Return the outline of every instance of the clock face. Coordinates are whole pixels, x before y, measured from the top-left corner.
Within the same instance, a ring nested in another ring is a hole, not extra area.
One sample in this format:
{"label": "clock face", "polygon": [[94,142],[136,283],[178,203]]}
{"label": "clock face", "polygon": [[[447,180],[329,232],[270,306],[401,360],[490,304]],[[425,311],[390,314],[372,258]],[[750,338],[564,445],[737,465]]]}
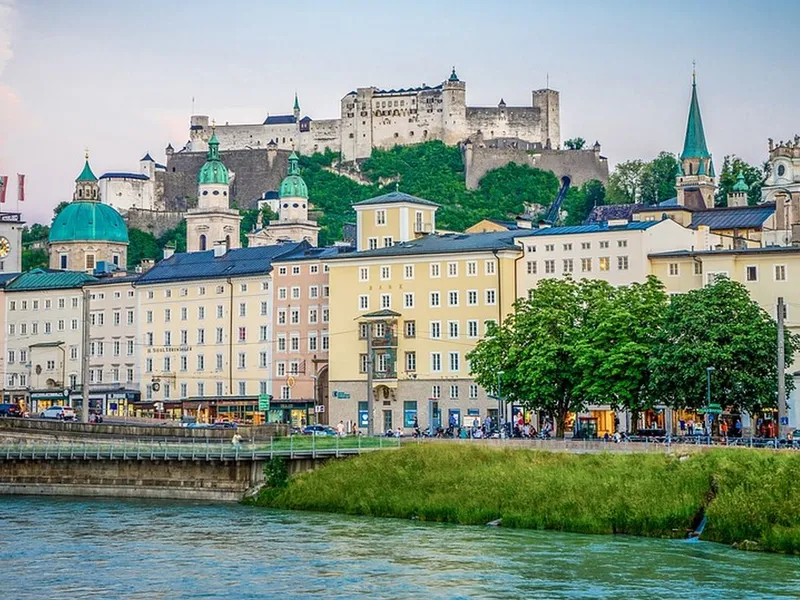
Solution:
{"label": "clock face", "polygon": [[8,255],[11,249],[11,245],[8,239],[4,237],[0,237],[0,257],[4,257]]}

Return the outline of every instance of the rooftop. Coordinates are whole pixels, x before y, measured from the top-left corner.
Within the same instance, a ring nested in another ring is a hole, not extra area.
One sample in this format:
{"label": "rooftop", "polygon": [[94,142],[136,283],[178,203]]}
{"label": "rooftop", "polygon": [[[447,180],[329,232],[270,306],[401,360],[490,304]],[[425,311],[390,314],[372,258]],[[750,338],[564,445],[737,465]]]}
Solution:
{"label": "rooftop", "polygon": [[296,250],[281,256],[273,260],[273,262],[291,262],[303,260],[318,260],[332,258],[341,255],[354,252],[355,249],[351,246],[330,246],[326,247],[301,247]]}
{"label": "rooftop", "polygon": [[94,286],[109,285],[125,283],[132,283],[138,280],[142,275],[138,273],[131,273],[124,275],[111,275],[97,276],[96,280],[87,282],[86,286]]}
{"label": "rooftop", "polygon": [[265,125],[286,124],[294,124],[297,120],[294,115],[275,115],[273,116],[267,116],[263,124]]}
{"label": "rooftop", "polygon": [[201,252],[185,253],[178,253],[158,263],[138,279],[137,285],[157,284],[176,281],[203,280],[270,273],[272,269],[272,261],[288,253],[309,247],[308,242],[299,242],[229,250],[223,256],[215,257],[213,250]]}
{"label": "rooftop", "polygon": [[[618,225],[611,224],[607,221],[574,226],[553,227],[534,230],[530,233],[533,237],[580,234],[603,233],[617,231],[640,231],[648,229],[660,223],[662,221],[632,221]],[[518,230],[516,234],[520,235]]]}
{"label": "rooftop", "polygon": [[362,206],[399,203],[412,203],[437,207],[440,205],[431,201],[398,191],[392,191],[392,192],[358,202],[354,203],[353,206]]}
{"label": "rooftop", "polygon": [[126,179],[149,180],[148,176],[141,173],[125,172],[108,172],[101,175],[99,179],[125,178]]}
{"label": "rooftop", "polygon": [[670,258],[703,257],[733,255],[747,255],[774,254],[791,254],[800,253],[800,247],[796,246],[768,246],[764,247],[711,250],[681,250],[656,253],[652,253],[647,256],[654,258]]}
{"label": "rooftop", "polygon": [[754,229],[761,228],[766,220],[775,213],[775,203],[766,203],[754,206],[732,207],[725,207],[703,210],[695,210],[692,215],[692,222],[691,227],[707,226],[713,230],[738,229]]}
{"label": "rooftop", "polygon": [[80,288],[85,283],[96,280],[95,277],[82,272],[72,271],[61,271],[37,268],[20,275],[8,283],[5,287],[6,291],[20,291],[62,289]]}

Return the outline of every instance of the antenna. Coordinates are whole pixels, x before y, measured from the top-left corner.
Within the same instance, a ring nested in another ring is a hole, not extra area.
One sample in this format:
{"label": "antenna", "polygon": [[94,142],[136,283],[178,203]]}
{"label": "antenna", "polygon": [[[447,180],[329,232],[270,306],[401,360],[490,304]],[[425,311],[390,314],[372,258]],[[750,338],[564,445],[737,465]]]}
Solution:
{"label": "antenna", "polygon": [[550,72],[546,73],[546,89],[549,89],[549,73]]}
{"label": "antenna", "polygon": [[196,97],[192,96],[191,101],[191,114],[194,115],[195,113],[195,98]]}

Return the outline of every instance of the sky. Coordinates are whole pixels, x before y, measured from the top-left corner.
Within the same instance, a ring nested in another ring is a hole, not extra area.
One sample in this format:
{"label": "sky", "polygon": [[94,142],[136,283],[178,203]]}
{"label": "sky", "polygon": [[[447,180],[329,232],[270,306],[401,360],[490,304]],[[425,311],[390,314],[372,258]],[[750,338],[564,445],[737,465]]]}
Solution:
{"label": "sky", "polygon": [[168,142],[179,149],[187,141],[190,114],[207,114],[220,123],[261,123],[267,114],[290,114],[295,90],[304,113],[316,119],[338,117],[340,97],[356,87],[400,88],[443,81],[453,65],[467,85],[467,101],[470,106],[496,105],[502,96],[509,105],[531,105],[531,90],[549,86],[561,92],[562,140],[577,136],[600,143],[611,164],[634,158],[650,159],[662,150],[681,151],[691,89],[692,60],[696,60],[698,91],[708,145],[720,166],[725,155],[736,154],[754,164],[767,159],[767,137],[782,141],[800,132],[800,72],[795,53],[800,0],[759,0],[649,1],[433,0],[371,1],[179,0],[0,0],[0,174],[10,175],[7,209],[15,208],[17,172],[27,176],[23,216],[30,222],[50,222],[53,206],[72,197],[74,179],[82,169],[85,147],[95,174],[117,170],[138,171],[138,160],[147,152],[163,163]]}

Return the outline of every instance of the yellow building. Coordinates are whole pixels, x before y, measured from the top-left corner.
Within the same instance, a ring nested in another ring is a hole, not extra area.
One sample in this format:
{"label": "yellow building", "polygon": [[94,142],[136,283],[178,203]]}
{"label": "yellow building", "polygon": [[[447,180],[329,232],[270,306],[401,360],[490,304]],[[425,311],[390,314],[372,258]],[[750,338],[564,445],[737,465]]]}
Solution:
{"label": "yellow building", "polygon": [[[650,254],[652,272],[665,284],[668,294],[683,293],[702,287],[713,281],[716,276],[723,275],[743,284],[757,303],[773,317],[777,317],[777,299],[782,296],[786,304],[785,317],[786,328],[795,333],[800,333],[800,299],[797,295],[795,284],[800,280],[800,247],[772,246],[761,248],[751,248],[735,250],[681,251]],[[797,357],[786,356],[787,369],[794,374],[795,388],[789,398],[789,411],[790,427],[800,427],[800,362]]]}
{"label": "yellow building", "polygon": [[[510,311],[516,298],[515,262],[523,253],[514,242],[520,231],[475,234],[427,234],[411,240],[347,254],[328,260],[331,297],[329,376],[330,380],[329,423],[358,423],[359,427],[367,428],[367,369],[372,362],[375,431],[412,427],[416,418],[421,427],[441,423],[445,428],[452,419],[462,426],[496,413],[497,403],[471,379],[466,355],[485,334],[487,321],[500,322]],[[382,239],[382,226],[390,237],[399,235],[401,239],[411,231],[403,210],[410,216],[422,214],[422,223],[433,223],[435,205],[404,194],[399,212],[387,205],[385,197],[356,204],[359,217],[358,248],[370,247],[370,239]],[[370,362],[367,352],[368,326],[373,325],[373,354]]]}
{"label": "yellow building", "polygon": [[421,235],[436,231],[435,215],[438,205],[430,201],[396,191],[381,196],[359,202],[353,205],[357,215],[358,251],[388,247],[397,243],[410,241]]}

